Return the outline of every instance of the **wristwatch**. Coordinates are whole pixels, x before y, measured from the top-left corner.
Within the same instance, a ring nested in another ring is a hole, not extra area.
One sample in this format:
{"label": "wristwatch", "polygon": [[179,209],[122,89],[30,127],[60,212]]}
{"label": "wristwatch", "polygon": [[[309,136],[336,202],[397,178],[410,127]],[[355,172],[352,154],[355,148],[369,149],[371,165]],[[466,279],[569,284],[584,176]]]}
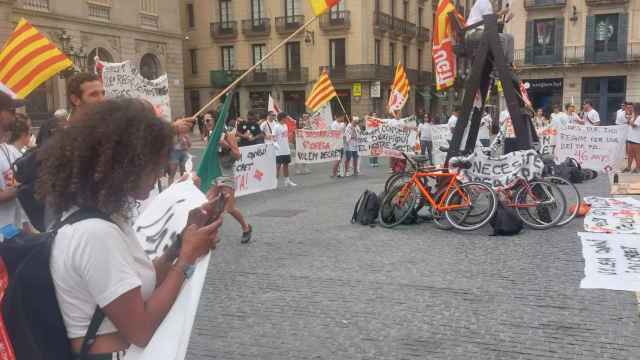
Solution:
{"label": "wristwatch", "polygon": [[195,264],[185,264],[178,262],[176,262],[175,266],[180,268],[179,269],[183,274],[185,278],[186,279],[190,279],[190,278],[194,273],[196,268]]}

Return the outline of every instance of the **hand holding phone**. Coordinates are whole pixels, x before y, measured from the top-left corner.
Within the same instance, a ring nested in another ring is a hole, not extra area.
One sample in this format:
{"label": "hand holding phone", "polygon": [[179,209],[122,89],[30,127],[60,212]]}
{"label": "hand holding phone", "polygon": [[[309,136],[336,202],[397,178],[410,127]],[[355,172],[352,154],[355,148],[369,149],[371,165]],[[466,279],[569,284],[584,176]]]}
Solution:
{"label": "hand holding phone", "polygon": [[207,225],[218,219],[223,213],[225,209],[226,200],[223,194],[219,193],[215,198],[211,199],[206,203],[197,208],[191,210],[188,217],[187,226],[191,225],[195,225],[198,227],[202,227]]}

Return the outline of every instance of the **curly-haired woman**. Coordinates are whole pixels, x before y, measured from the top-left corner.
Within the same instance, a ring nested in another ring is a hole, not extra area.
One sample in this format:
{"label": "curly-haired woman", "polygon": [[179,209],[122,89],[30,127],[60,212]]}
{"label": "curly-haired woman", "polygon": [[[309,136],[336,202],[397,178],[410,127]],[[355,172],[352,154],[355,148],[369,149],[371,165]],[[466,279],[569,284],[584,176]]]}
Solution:
{"label": "curly-haired woman", "polygon": [[96,209],[109,216],[113,222],[93,218],[62,227],[58,232],[52,249],[51,272],[61,310],[73,351],[78,354],[96,306],[100,307],[106,315],[90,352],[90,360],[119,358],[131,344],[143,347],[147,344],[175,301],[196,259],[215,247],[221,219],[204,226],[188,225],[182,234],[182,248],[176,252],[168,252],[158,259],[150,261],[136,239],[129,215],[137,202],[147,197],[167,163],[174,133],[170,125],[157,118],[149,105],[139,100],[124,99],[108,101],[81,109],[74,114],[75,120],[64,131],[64,136],[56,136],[49,140],[40,155],[42,163],[37,195],[65,216],[81,208]]}

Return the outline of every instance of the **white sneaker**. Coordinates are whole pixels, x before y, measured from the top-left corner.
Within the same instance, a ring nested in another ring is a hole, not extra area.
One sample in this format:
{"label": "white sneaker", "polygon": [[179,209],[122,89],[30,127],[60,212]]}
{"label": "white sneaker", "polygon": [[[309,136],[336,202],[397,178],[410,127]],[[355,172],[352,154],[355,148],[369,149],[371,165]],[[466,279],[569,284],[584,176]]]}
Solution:
{"label": "white sneaker", "polygon": [[289,186],[294,187],[298,185],[296,184],[290,180],[288,179],[289,180],[285,180],[284,185],[285,187]]}

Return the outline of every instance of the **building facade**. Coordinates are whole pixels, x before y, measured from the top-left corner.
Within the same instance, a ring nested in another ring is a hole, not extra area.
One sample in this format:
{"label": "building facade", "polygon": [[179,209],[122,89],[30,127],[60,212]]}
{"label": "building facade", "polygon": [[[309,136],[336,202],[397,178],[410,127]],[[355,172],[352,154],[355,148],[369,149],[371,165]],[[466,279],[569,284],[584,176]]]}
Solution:
{"label": "building facade", "polygon": [[524,0],[511,2],[515,18],[505,28],[515,36],[515,63],[520,77],[524,80],[535,107],[551,111],[552,104],[581,103],[589,99],[599,112],[603,124],[614,124],[615,112],[624,100],[640,102],[640,0]]}
{"label": "building facade", "polygon": [[[411,87],[411,99],[405,107],[406,114],[429,110],[431,78],[431,38],[432,10],[431,1],[419,0],[342,0],[331,12],[322,16],[298,36],[288,42],[268,60],[240,83],[233,106],[234,113],[245,115],[249,109],[266,110],[270,93],[283,110],[298,118],[305,110],[305,100],[322,70],[327,69],[347,112],[353,115],[363,115],[370,112],[384,113],[395,64],[402,62],[408,70]],[[306,0],[183,0],[184,10],[183,24],[187,38],[184,51],[185,73],[185,99],[188,114],[193,114],[243,72],[257,62],[308,20],[312,18],[313,14]],[[331,101],[335,113],[343,113],[336,101]]]}
{"label": "building facade", "polygon": [[[61,49],[70,56],[78,68],[92,71],[96,54],[103,60],[117,62],[129,60],[139,65],[140,73],[151,80],[167,72],[169,78],[172,113],[176,116],[184,114],[183,49],[183,38],[180,13],[182,9],[180,0],[139,0],[127,1],[101,0],[0,0],[0,41],[4,42],[23,16]],[[57,109],[67,107],[65,86],[66,81],[63,75],[50,79],[27,97],[27,111],[36,122],[48,117]]]}

